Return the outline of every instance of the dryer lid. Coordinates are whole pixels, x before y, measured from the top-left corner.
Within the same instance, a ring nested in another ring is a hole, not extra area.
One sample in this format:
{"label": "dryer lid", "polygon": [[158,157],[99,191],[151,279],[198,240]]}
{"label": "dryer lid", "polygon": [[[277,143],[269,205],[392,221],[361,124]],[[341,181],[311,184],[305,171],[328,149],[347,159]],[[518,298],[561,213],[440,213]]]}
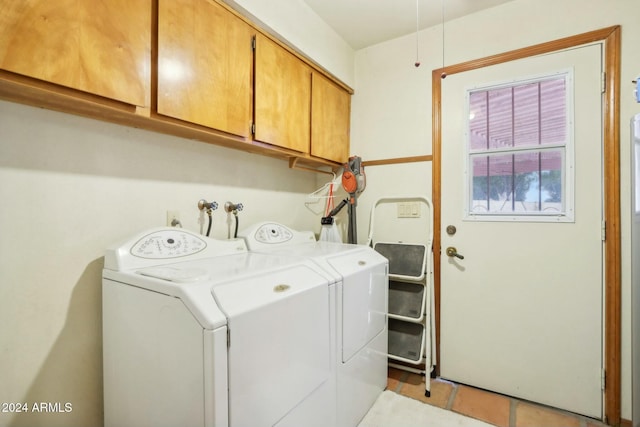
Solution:
{"label": "dryer lid", "polygon": [[329,280],[305,263],[295,265],[278,270],[268,272],[218,284],[212,287],[212,293],[216,301],[228,318],[245,313],[288,299],[292,299],[299,294],[319,286],[329,287]]}
{"label": "dryer lid", "polygon": [[331,391],[333,350],[331,327],[333,317],[329,286],[324,278],[307,265],[300,264],[294,267],[238,280],[214,287],[213,294],[228,317],[229,338],[228,342],[229,372],[229,410],[233,426],[275,426],[324,385],[326,390]]}

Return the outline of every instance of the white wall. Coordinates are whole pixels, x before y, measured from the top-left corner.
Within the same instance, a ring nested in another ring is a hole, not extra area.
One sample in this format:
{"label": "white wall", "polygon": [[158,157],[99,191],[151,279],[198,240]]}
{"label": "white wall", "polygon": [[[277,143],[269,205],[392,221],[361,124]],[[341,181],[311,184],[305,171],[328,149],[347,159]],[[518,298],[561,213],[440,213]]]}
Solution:
{"label": "white wall", "polygon": [[[105,247],[143,230],[165,224],[167,210],[179,210],[184,227],[198,231],[198,199],[243,202],[245,208],[239,215],[241,229],[257,221],[275,219],[300,229],[319,229],[319,219],[303,206],[306,195],[315,189],[317,177],[313,173],[289,170],[286,162],[209,145],[35,108],[0,101],[0,314],[0,402],[71,402],[74,411],[67,414],[0,414],[0,425],[97,426],[102,424],[101,272]],[[227,237],[226,215],[221,207],[215,212],[212,236],[223,239]]]}
{"label": "white wall", "polygon": [[[303,206],[307,194],[327,177],[288,169],[285,162],[204,144],[0,101],[0,374],[0,402],[72,402],[73,412],[65,414],[0,414],[0,426],[102,425],[101,297],[99,288],[104,247],[143,228],[164,224],[166,210],[179,210],[185,227],[197,230],[195,202],[202,197],[243,202],[242,225],[264,219],[283,218],[295,228],[317,228],[318,219]],[[352,152],[365,160],[431,154],[431,113],[430,71],[443,65],[442,43],[440,27],[420,32],[421,68],[414,67],[416,38],[412,35],[358,51],[355,55],[349,47],[298,0],[278,0],[278,6],[255,0],[235,1],[354,89],[352,124]],[[504,5],[446,24],[444,58],[447,65],[616,24],[623,25],[621,125],[623,241],[623,341],[622,378],[623,418],[630,419],[630,333],[629,150],[624,148],[629,140],[628,118],[638,109],[625,85],[640,72],[640,58],[637,54],[640,32],[637,26],[637,0],[515,0]],[[366,237],[370,201],[385,194],[431,194],[430,163],[367,167],[368,186],[358,205],[360,240]],[[226,238],[225,216],[217,210],[214,237]]]}
{"label": "white wall", "polygon": [[[303,171],[290,170],[285,161],[40,109],[0,101],[0,326],[0,402],[59,402],[72,404],[72,413],[10,414],[0,412],[0,426],[99,426],[103,424],[102,376],[101,272],[105,247],[130,236],[135,232],[165,224],[167,210],[178,210],[185,228],[199,230],[197,201],[202,198],[217,201],[222,206],[225,201],[242,202],[245,208],[240,214],[240,228],[262,220],[278,220],[295,228],[320,230],[319,217],[304,206],[307,196],[327,177]],[[280,0],[278,4],[241,0],[241,5],[347,84],[353,84],[353,50],[298,0]],[[213,237],[226,239],[228,229],[225,212],[220,208],[214,215]]]}
{"label": "white wall", "polygon": [[353,64],[354,52],[352,48],[307,5],[299,0],[223,0],[234,8],[239,7],[268,28],[274,31],[294,47],[305,54],[349,86],[354,86],[354,71]]}
{"label": "white wall", "polygon": [[[629,117],[640,110],[633,101],[631,80],[640,73],[640,57],[637,53],[640,42],[640,28],[637,20],[638,0],[514,0],[500,6],[444,24],[444,52],[441,26],[420,32],[421,67],[414,67],[416,53],[415,34],[356,51],[355,93],[352,108],[352,152],[362,156],[364,160],[431,154],[431,70],[446,65],[450,65],[614,25],[622,25],[621,159],[622,269],[622,418],[631,420],[630,303],[630,232]],[[421,192],[430,195],[431,183],[431,171],[428,162],[402,165],[368,167],[367,174],[369,185],[359,202],[359,238],[364,239],[368,212],[374,198],[392,194]]]}
{"label": "white wall", "polygon": [[[631,132],[634,143],[630,146],[632,184],[631,189],[631,207],[630,211],[631,219],[631,238],[632,242],[631,253],[632,259],[637,262],[632,262],[631,297],[631,316],[632,322],[631,326],[632,366],[632,414],[635,414],[633,426],[640,427],[640,382],[640,262],[637,261],[640,259],[640,211],[637,207],[640,202],[640,113],[638,112],[632,125],[635,130]],[[640,104],[638,104],[638,111],[640,111]]]}

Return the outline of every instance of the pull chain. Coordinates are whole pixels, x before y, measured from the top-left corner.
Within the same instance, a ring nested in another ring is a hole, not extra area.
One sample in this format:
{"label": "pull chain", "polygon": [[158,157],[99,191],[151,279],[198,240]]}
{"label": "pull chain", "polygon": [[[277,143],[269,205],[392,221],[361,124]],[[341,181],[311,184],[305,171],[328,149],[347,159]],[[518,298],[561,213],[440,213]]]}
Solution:
{"label": "pull chain", "polygon": [[421,64],[419,58],[419,0],[416,0],[416,59],[415,64],[414,62],[415,67],[419,67]]}
{"label": "pull chain", "polygon": [[441,19],[442,47],[442,67],[443,71],[441,75],[442,80],[443,79],[447,77],[445,70],[444,72],[445,62],[445,0],[441,0]]}

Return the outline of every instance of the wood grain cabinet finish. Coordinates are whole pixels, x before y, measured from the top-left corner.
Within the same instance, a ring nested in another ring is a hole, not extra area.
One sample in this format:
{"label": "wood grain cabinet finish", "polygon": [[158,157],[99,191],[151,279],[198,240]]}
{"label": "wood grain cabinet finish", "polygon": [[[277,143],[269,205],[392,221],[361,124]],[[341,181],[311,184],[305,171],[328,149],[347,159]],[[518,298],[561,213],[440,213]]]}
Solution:
{"label": "wood grain cabinet finish", "polygon": [[217,3],[209,0],[160,0],[158,14],[158,113],[244,137],[250,137],[252,113],[252,101],[251,97],[253,50],[252,52],[252,38],[255,32],[249,25]]}
{"label": "wood grain cabinet finish", "polygon": [[138,106],[149,107],[150,95],[151,31],[151,0],[0,0],[0,68],[4,70]]}
{"label": "wood grain cabinet finish", "polygon": [[261,34],[257,34],[256,38],[255,61],[255,119],[255,140],[304,153],[309,153],[310,145],[311,68],[285,49]]}
{"label": "wood grain cabinet finish", "polygon": [[351,95],[321,74],[313,72],[312,89],[311,155],[333,161],[343,163],[348,161],[350,137],[350,107]]}

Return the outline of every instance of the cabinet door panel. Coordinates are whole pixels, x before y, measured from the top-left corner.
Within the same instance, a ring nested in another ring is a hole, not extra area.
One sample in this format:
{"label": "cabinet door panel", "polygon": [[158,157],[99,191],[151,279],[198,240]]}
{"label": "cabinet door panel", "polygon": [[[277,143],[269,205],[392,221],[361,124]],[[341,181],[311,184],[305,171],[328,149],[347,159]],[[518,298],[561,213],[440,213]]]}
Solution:
{"label": "cabinet door panel", "polygon": [[0,0],[0,68],[9,71],[139,106],[148,106],[150,98],[150,74],[151,0],[51,0]]}
{"label": "cabinet door panel", "polygon": [[159,5],[158,68],[158,113],[245,137],[250,133],[251,112],[252,28],[220,5],[208,0],[160,0]]}
{"label": "cabinet door panel", "polygon": [[295,56],[264,36],[258,34],[256,42],[255,63],[255,139],[264,142],[302,152],[308,153],[310,144],[310,107],[311,85],[311,69]]}
{"label": "cabinet door panel", "polygon": [[311,155],[338,162],[347,162],[349,153],[350,127],[350,94],[333,83],[328,78],[314,72],[312,90],[312,120]]}

